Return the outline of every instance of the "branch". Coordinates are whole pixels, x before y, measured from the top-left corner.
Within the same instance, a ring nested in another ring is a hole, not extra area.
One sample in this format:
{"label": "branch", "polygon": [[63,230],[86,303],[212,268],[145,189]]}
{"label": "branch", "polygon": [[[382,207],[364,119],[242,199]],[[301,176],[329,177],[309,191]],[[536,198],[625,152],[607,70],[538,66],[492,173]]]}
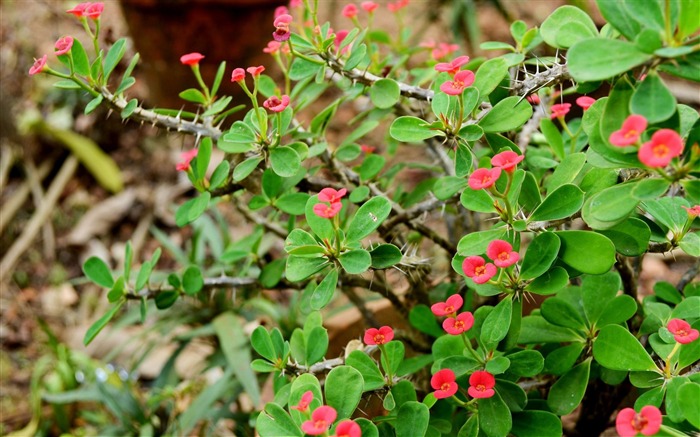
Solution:
{"label": "branch", "polygon": [[566,64],[559,64],[557,63],[548,68],[543,71],[532,74],[526,71],[526,78],[521,81],[514,81],[513,85],[511,89],[515,94],[523,96],[531,94],[543,87],[547,86],[551,86],[573,79],[570,75]]}

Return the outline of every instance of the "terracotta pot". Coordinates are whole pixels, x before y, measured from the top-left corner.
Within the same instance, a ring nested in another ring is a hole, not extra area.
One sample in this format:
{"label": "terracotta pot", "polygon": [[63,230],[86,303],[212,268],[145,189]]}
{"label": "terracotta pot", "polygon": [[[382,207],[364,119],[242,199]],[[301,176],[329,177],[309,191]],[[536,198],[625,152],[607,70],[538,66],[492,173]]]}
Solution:
{"label": "terracotta pot", "polygon": [[210,87],[221,61],[227,61],[227,72],[222,83],[220,94],[234,95],[234,102],[241,100],[243,95],[237,85],[230,83],[230,73],[234,67],[247,67],[253,65],[274,65],[269,55],[262,53],[263,49],[272,38],[274,8],[287,3],[283,0],[120,0],[121,7],[136,49],[141,55],[140,65],[149,89],[149,103],[159,107],[180,108],[186,103],[178,97],[179,91],[198,86],[190,68],[181,64],[179,60],[184,53],[199,52],[207,57],[200,62],[200,70],[205,81]]}

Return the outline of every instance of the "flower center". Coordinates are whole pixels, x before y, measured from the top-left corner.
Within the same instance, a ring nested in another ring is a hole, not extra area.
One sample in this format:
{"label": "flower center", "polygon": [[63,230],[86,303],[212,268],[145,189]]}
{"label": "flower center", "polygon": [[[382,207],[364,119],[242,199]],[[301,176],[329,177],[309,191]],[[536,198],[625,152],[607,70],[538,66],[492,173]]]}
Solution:
{"label": "flower center", "polygon": [[636,414],[631,423],[631,424],[634,429],[638,431],[642,431],[646,426],[648,422],[646,418],[640,414]]}
{"label": "flower center", "polygon": [[626,132],[625,131],[624,138],[630,138],[635,137],[639,135],[637,131],[635,130],[630,130]]}
{"label": "flower center", "polygon": [[475,267],[475,274],[476,276],[480,276],[484,274],[485,274],[485,266],[477,266],[479,267]]}
{"label": "flower center", "polygon": [[677,330],[676,330],[675,334],[679,336],[683,337],[688,335],[688,333],[685,329],[681,328]]}
{"label": "flower center", "polygon": [[658,144],[653,147],[653,152],[655,156],[659,157],[663,157],[667,155],[669,151],[668,147],[664,144]]}
{"label": "flower center", "polygon": [[478,391],[482,392],[486,390],[486,389],[485,385],[481,384],[478,385],[474,388]]}
{"label": "flower center", "polygon": [[373,337],[376,344],[382,344],[385,342],[385,338],[384,335],[380,334],[378,334]]}
{"label": "flower center", "polygon": [[490,183],[491,179],[490,175],[486,175],[481,179],[481,183],[484,184]]}
{"label": "flower center", "polygon": [[441,385],[440,390],[444,391],[448,391],[450,389],[451,385],[451,383],[447,382],[445,382]]}
{"label": "flower center", "polygon": [[502,252],[498,254],[497,258],[502,261],[508,261],[510,256],[510,254],[506,252]]}
{"label": "flower center", "polygon": [[458,321],[455,321],[454,327],[458,329],[463,330],[464,328],[464,322],[460,320],[456,320]]}
{"label": "flower center", "polygon": [[318,420],[314,422],[314,427],[318,429],[324,429],[324,431],[327,427],[326,421],[324,420]]}
{"label": "flower center", "polygon": [[454,312],[454,307],[450,305],[451,306],[446,306],[444,310],[446,313],[450,313]]}

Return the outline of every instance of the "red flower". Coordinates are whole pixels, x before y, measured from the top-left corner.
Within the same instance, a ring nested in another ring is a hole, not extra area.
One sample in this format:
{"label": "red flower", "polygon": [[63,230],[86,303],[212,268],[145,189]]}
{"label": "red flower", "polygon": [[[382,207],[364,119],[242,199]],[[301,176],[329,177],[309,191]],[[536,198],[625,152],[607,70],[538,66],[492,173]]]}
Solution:
{"label": "red flower", "polygon": [[366,12],[371,13],[379,6],[378,4],[372,1],[365,1],[361,3],[361,8],[365,10]]}
{"label": "red flower", "polygon": [[276,17],[274,21],[274,25],[276,29],[272,34],[275,41],[283,42],[288,40],[291,34],[289,28],[289,24],[292,22],[293,18],[290,14],[283,14]]}
{"label": "red flower", "polygon": [[473,72],[469,70],[464,70],[456,73],[453,81],[446,81],[440,86],[440,90],[445,93],[449,95],[460,95],[466,87],[468,87],[472,85],[475,79],[475,76]]}
{"label": "red flower", "polygon": [[264,66],[260,66],[254,67],[256,66],[251,66],[246,69],[246,71],[254,77],[256,77],[260,75],[265,69],[265,67]]}
{"label": "red flower", "polygon": [[551,115],[551,119],[558,118],[563,118],[569,111],[571,107],[571,104],[567,103],[561,103],[563,104],[558,104],[552,105],[551,110],[552,114]]}
{"label": "red flower", "polygon": [[71,36],[67,36],[57,40],[55,44],[55,54],[58,56],[63,55],[67,53],[71,50],[74,40]]}
{"label": "red flower", "polygon": [[495,379],[493,375],[486,371],[476,371],[470,376],[469,381],[470,386],[468,389],[468,394],[474,398],[491,398],[495,393],[493,388],[495,385]]}
{"label": "red flower", "polygon": [[700,205],[696,205],[690,208],[683,206],[682,206],[687,212],[690,217],[693,218],[700,216]]}
{"label": "red flower", "polygon": [[692,329],[689,323],[683,320],[679,319],[671,319],[667,325],[667,329],[674,335],[674,338],[678,343],[685,344],[691,343],[699,337],[700,333],[697,329]]}
{"label": "red flower", "polygon": [[650,141],[643,144],[639,150],[638,155],[640,162],[648,167],[656,168],[657,167],[661,168],[667,166],[673,158],[679,156],[683,150],[683,143],[679,134],[671,129],[660,129],[653,134]]}
{"label": "red flower", "polygon": [[488,246],[486,253],[489,258],[493,260],[496,266],[503,268],[513,265],[519,260],[519,253],[512,250],[512,245],[503,240],[493,240]]}
{"label": "red flower", "polygon": [[198,65],[200,60],[202,60],[205,56],[200,53],[196,52],[191,53],[187,54],[181,56],[180,61],[183,65],[187,65],[191,66]]}
{"label": "red flower", "polygon": [[642,133],[647,128],[647,121],[643,116],[634,114],[628,117],[623,123],[621,129],[612,133],[609,138],[609,140],[612,145],[622,147],[632,145],[638,141]]}
{"label": "red flower", "polygon": [[312,412],[311,419],[303,422],[301,428],[304,433],[311,435],[320,435],[326,433],[337,417],[337,412],[333,407],[327,406],[321,406]]}
{"label": "red flower", "polygon": [[616,418],[616,430],[620,437],[634,437],[640,432],[647,437],[655,434],[659,431],[662,421],[662,416],[660,411],[657,407],[650,405],[642,407],[640,413],[636,413],[633,408],[625,408],[619,412]]}
{"label": "red flower", "polygon": [[482,284],[490,280],[497,273],[497,269],[493,263],[485,263],[485,260],[479,256],[470,256],[463,261],[462,268],[465,275],[473,280],[477,284]]}
{"label": "red flower", "polygon": [[585,110],[586,110],[596,102],[596,99],[586,96],[581,96],[576,99],[576,104]]}
{"label": "red flower", "polygon": [[372,153],[376,150],[376,147],[364,144],[362,145],[360,145],[361,151],[367,154],[371,154]]}
{"label": "red flower", "polygon": [[455,380],[456,378],[454,371],[450,369],[442,369],[434,374],[431,379],[431,387],[435,390],[434,395],[436,399],[441,399],[453,396],[458,391],[458,386]]}
{"label": "red flower", "polygon": [[73,14],[73,15],[78,18],[82,18],[84,15],[85,17],[84,13],[86,8],[92,4],[89,2],[83,2],[85,3],[80,3],[71,9],[70,9],[65,12]]}
{"label": "red flower", "polygon": [[439,43],[437,47],[432,50],[431,55],[435,60],[441,59],[460,49],[458,44]]}
{"label": "red flower", "polygon": [[458,294],[454,294],[447,298],[446,302],[439,302],[431,306],[431,310],[433,314],[439,317],[442,316],[447,316],[455,313],[462,307],[463,303],[463,298]]}
{"label": "red flower", "polygon": [[274,18],[276,18],[280,16],[285,14],[289,14],[289,11],[287,7],[285,6],[280,6],[276,8],[274,12]]}
{"label": "red flower", "polygon": [[345,6],[342,11],[342,15],[350,19],[351,19],[357,16],[358,10],[356,5],[352,3],[350,3]]}
{"label": "red flower", "polygon": [[511,151],[506,151],[496,154],[491,160],[491,164],[495,167],[501,168],[503,170],[510,173],[514,171],[518,163],[524,159],[524,155],[519,155],[515,152]]}
{"label": "red flower", "polygon": [[232,71],[231,82],[241,82],[245,80],[245,70],[242,68],[237,68]]}
{"label": "red flower", "polygon": [[451,335],[459,335],[469,330],[473,326],[474,322],[474,318],[472,312],[464,312],[459,314],[456,318],[448,318],[444,320],[442,325],[444,330]]}
{"label": "red flower", "polygon": [[342,421],[337,425],[334,437],[361,437],[361,427],[355,422],[349,419],[347,419]]}
{"label": "red flower", "polygon": [[493,186],[500,176],[501,172],[501,167],[495,167],[491,169],[481,168],[476,170],[471,174],[469,178],[468,183],[471,189],[476,190],[482,189],[489,188]]}
{"label": "red flower", "polygon": [[289,105],[290,99],[288,95],[282,95],[281,99],[276,96],[272,96],[263,102],[263,106],[269,110],[273,112],[280,112],[284,110]]}
{"label": "red flower", "polygon": [[102,2],[90,3],[83,11],[83,16],[96,20],[98,20],[104,9],[104,5]]}
{"label": "red flower", "polygon": [[541,103],[541,100],[538,94],[531,94],[526,97],[526,100],[532,104],[533,104],[537,105]]}
{"label": "red flower", "polygon": [[302,412],[307,410],[310,404],[313,399],[313,392],[309,390],[304,393],[301,398],[298,404],[294,406],[291,406],[291,408]]}
{"label": "red flower", "polygon": [[342,205],[339,201],[338,203],[334,203],[329,205],[324,203],[319,203],[313,206],[313,212],[318,216],[324,218],[332,218],[342,209]]}
{"label": "red flower", "polygon": [[47,55],[45,55],[38,59],[35,59],[35,61],[33,65],[29,70],[29,75],[32,76],[42,72],[44,69],[46,65],[47,59]]}
{"label": "red flower", "polygon": [[436,71],[441,72],[446,72],[451,75],[455,75],[459,71],[462,66],[468,63],[470,58],[467,56],[460,56],[448,63],[439,63],[434,67]]}
{"label": "red flower", "polygon": [[279,50],[281,46],[281,43],[277,41],[272,41],[268,42],[267,47],[262,50],[265,53],[273,54],[278,53]]}
{"label": "red flower", "polygon": [[368,345],[380,345],[385,344],[391,341],[394,337],[394,333],[392,328],[388,326],[383,326],[378,329],[372,328],[367,329],[364,335],[364,343]]}
{"label": "red flower", "polygon": [[181,162],[176,165],[176,170],[181,171],[186,171],[190,169],[190,164],[193,159],[197,156],[198,150],[197,148],[181,153]]}
{"label": "red flower", "polygon": [[341,202],[341,198],[345,196],[347,192],[347,189],[343,188],[336,190],[332,188],[324,188],[319,192],[318,197],[319,201],[324,202],[328,202],[332,204]]}

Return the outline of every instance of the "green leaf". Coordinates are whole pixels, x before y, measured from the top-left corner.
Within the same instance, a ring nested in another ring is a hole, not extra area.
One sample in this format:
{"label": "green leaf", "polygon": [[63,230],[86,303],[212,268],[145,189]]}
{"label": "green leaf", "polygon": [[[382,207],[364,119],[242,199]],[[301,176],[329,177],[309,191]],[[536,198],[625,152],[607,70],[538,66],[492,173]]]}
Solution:
{"label": "green leaf", "polygon": [[575,185],[571,184],[564,184],[549,194],[535,210],[530,217],[529,221],[542,221],[555,220],[569,217],[580,210],[584,200],[584,194],[582,190]]}
{"label": "green leaf", "polygon": [[84,112],[86,115],[91,113],[101,104],[103,100],[103,96],[102,95],[98,95],[98,96],[91,100],[85,107]]}
{"label": "green leaf", "polygon": [[556,258],[560,248],[560,241],[556,234],[549,232],[544,232],[537,235],[530,243],[524,256],[521,267],[520,278],[524,280],[532,279],[540,276],[546,272],[551,266]]}
{"label": "green leaf", "polygon": [[679,387],[677,395],[678,399],[680,400],[679,405],[681,411],[684,418],[696,428],[700,428],[700,384],[696,383],[689,383]]}
{"label": "green leaf", "polygon": [[126,50],[125,46],[126,38],[121,38],[115,42],[109,50],[104,60],[104,65],[103,69],[104,73],[104,81],[106,84],[110,75],[114,69],[118,64],[124,55]]}
{"label": "green leaf", "polygon": [[613,370],[638,371],[650,371],[657,370],[655,363],[637,339],[626,329],[618,325],[609,325],[602,328],[594,342],[593,351],[593,356],[600,365]]}
{"label": "green leaf", "polygon": [[541,353],[535,350],[525,349],[527,350],[521,350],[511,354],[506,355],[510,362],[510,366],[508,369],[508,374],[520,377],[530,377],[536,375],[542,371],[545,361]]}
{"label": "green leaf", "polygon": [[230,369],[232,369],[238,381],[242,386],[254,405],[260,404],[260,392],[256,376],[250,366],[252,360],[250,350],[248,346],[248,339],[244,332],[240,322],[236,315],[230,312],[225,312],[216,317],[212,322],[222,350]]}
{"label": "green leaf", "polygon": [[531,283],[526,286],[526,291],[536,294],[543,295],[548,295],[556,293],[566,286],[569,281],[569,276],[566,269],[557,266],[552,268],[546,272],[534,279]]}
{"label": "green leaf", "polygon": [[83,46],[80,41],[76,38],[73,42],[71,50],[75,72],[79,75],[87,77],[91,76],[90,75],[90,63],[86,52]]}
{"label": "green leaf", "polygon": [[370,190],[368,186],[363,185],[356,188],[350,193],[349,200],[353,203],[360,203],[366,199],[370,195]]}
{"label": "green leaf", "polygon": [[272,402],[265,404],[265,409],[257,416],[256,425],[256,430],[260,437],[266,437],[293,436],[302,437],[304,434],[296,424],[292,420],[288,413],[282,407]]}
{"label": "green leaf", "polygon": [[558,8],[547,17],[540,27],[540,34],[543,40],[549,45],[556,48],[568,48],[580,41],[598,36],[598,32],[594,22],[586,12],[574,6],[566,5]]}
{"label": "green leaf", "polygon": [[270,163],[273,170],[279,175],[283,177],[292,177],[299,171],[301,164],[301,160],[297,152],[293,149],[289,147],[276,147],[270,151]]}
{"label": "green leaf", "polygon": [[318,72],[320,70],[324,68],[324,67],[320,60],[319,63],[309,61],[305,59],[300,57],[296,57],[293,62],[288,75],[290,79],[295,81],[299,81],[306,78],[315,76]]}
{"label": "green leaf", "polygon": [[479,415],[475,414],[469,417],[468,419],[460,429],[458,433],[457,437],[477,437],[479,433]]}
{"label": "green leaf", "polygon": [[89,279],[96,284],[106,288],[110,288],[114,286],[114,280],[111,272],[106,263],[97,257],[94,256],[87,259],[83,265],[82,269],[88,279]]}
{"label": "green leaf", "polygon": [[433,187],[433,192],[438,200],[444,200],[449,199],[468,186],[468,180],[462,177],[450,176],[444,176],[436,181]]}
{"label": "green leaf", "polygon": [[412,326],[424,333],[436,337],[443,336],[444,332],[437,322],[435,317],[430,308],[422,304],[418,304],[412,308],[409,314],[409,320]]}
{"label": "green leaf", "polygon": [[484,62],[478,69],[475,74],[475,79],[472,87],[479,91],[480,98],[485,100],[496,88],[501,82],[508,72],[508,64],[506,60],[500,57],[495,57]]}
{"label": "green leaf", "polygon": [[486,190],[481,190],[463,189],[460,198],[460,202],[466,209],[477,212],[489,213],[496,212],[496,208],[494,206],[494,201],[490,196]]}
{"label": "green leaf", "polygon": [[400,88],[396,81],[389,79],[380,79],[374,83],[370,89],[370,99],[375,106],[383,109],[393,107],[398,101],[400,97]]}
{"label": "green leaf", "polygon": [[53,86],[60,89],[82,89],[79,84],[78,84],[72,80],[61,80],[54,83]]}
{"label": "green leaf", "polygon": [[334,268],[330,270],[330,271],[316,287],[312,293],[311,298],[311,308],[314,310],[319,310],[325,307],[331,300],[336,289],[338,277],[338,269]]}
{"label": "green leaf", "polygon": [[305,362],[308,367],[318,362],[323,358],[327,351],[329,342],[327,330],[321,326],[317,326],[309,331],[307,335],[305,332],[306,341]]}
{"label": "green leaf", "polygon": [[546,321],[542,316],[532,315],[523,318],[519,343],[529,344],[536,343],[549,343],[574,342],[584,340],[576,332],[567,328],[556,326]]}
{"label": "green leaf", "polygon": [[531,105],[526,101],[517,96],[512,96],[504,99],[499,102],[480,120],[478,124],[486,133],[503,132],[517,129],[530,119],[533,111]]}
{"label": "green leaf", "polygon": [[310,196],[306,193],[287,193],[278,198],[274,204],[276,207],[282,211],[292,215],[303,215],[305,211],[305,207]]}
{"label": "green leaf", "polygon": [[320,217],[313,212],[313,208],[318,202],[318,196],[314,195],[309,198],[306,204],[305,211],[305,216],[307,223],[313,232],[315,234],[320,238],[330,240],[335,236],[335,230],[331,220],[326,218]]}
{"label": "green leaf", "polygon": [[506,229],[500,228],[496,228],[487,231],[473,232],[466,235],[459,240],[457,250],[459,255],[465,256],[478,255],[484,254],[490,242],[496,239],[503,239],[507,233]]}
{"label": "green leaf", "polygon": [[385,385],[385,380],[375,361],[370,358],[364,351],[355,350],[346,358],[345,363],[359,371],[363,378],[364,382],[364,391],[370,391],[378,389]]}
{"label": "green leaf", "polygon": [[697,318],[700,313],[700,296],[689,296],[676,306],[673,310],[671,314],[671,318],[688,319]]}
{"label": "green leaf", "polygon": [[559,437],[563,435],[561,419],[556,415],[546,411],[533,410],[514,413],[512,417],[513,423],[511,433],[518,437]]}
{"label": "green leaf", "polygon": [[371,266],[375,269],[386,269],[402,261],[403,255],[400,249],[392,244],[380,244],[372,249],[370,252],[371,258]]}
{"label": "green leaf", "polygon": [[432,128],[431,125],[422,119],[417,117],[407,116],[403,116],[395,119],[392,124],[389,132],[392,138],[396,139],[398,141],[408,143],[420,143],[427,139],[442,134],[439,130]]}
{"label": "green leaf", "polygon": [[507,357],[499,356],[501,357],[496,357],[490,360],[486,363],[485,370],[494,375],[499,375],[504,373],[510,366],[510,361]]}
{"label": "green leaf", "polygon": [[311,257],[291,255],[287,257],[286,268],[285,270],[287,279],[292,282],[296,282],[301,281],[320,271],[328,264],[328,260],[324,257]]}
{"label": "green leaf", "polygon": [[374,197],[365,203],[358,209],[348,227],[346,235],[346,240],[350,242],[354,241],[358,241],[369,235],[380,226],[383,221],[387,218],[390,213],[392,208],[390,203],[385,197]]}
{"label": "green leaf", "polygon": [[424,436],[428,428],[430,417],[429,408],[424,404],[419,402],[411,401],[405,403],[398,408],[397,418],[395,424],[396,433],[397,437]]}
{"label": "green leaf", "polygon": [[493,396],[489,398],[479,399],[478,404],[479,424],[481,430],[489,437],[503,437],[507,435],[512,426],[512,419],[510,410],[497,391]]}
{"label": "green leaf", "polygon": [[506,336],[510,327],[512,314],[512,295],[509,295],[496,305],[494,309],[486,318],[482,326],[480,339],[485,348],[489,348],[496,344]]}
{"label": "green leaf", "polygon": [[179,207],[175,216],[176,223],[180,228],[192,222],[201,216],[208,207],[211,196],[209,192],[203,192],[198,197],[189,200]]}
{"label": "green leaf", "polygon": [[207,102],[206,98],[202,92],[194,88],[190,88],[179,93],[179,97],[187,101],[204,105]]}
{"label": "green leaf", "polygon": [[585,203],[582,210],[582,217],[587,224],[595,229],[608,229],[625,220],[635,209],[640,201],[633,197],[632,193],[635,187],[635,183],[627,183],[625,184],[617,185],[604,189],[590,197]]}
{"label": "green leaf", "polygon": [[[691,1],[687,2],[683,1],[680,4],[679,20],[677,34],[677,38],[682,39],[695,33],[700,29],[700,22],[697,18],[700,14],[700,3]],[[695,428],[700,428],[700,424],[694,423]]]}
{"label": "green leaf", "polygon": [[649,1],[651,2],[641,4],[636,1],[625,0],[623,2],[628,14],[642,24],[643,29],[644,27],[658,31],[664,31],[664,17],[659,1]]}
{"label": "green leaf", "polygon": [[360,274],[365,272],[371,265],[371,256],[369,252],[363,249],[355,249],[343,253],[337,258],[345,271],[350,274]]}
{"label": "green leaf", "polygon": [[180,295],[178,291],[174,290],[164,291],[157,294],[155,300],[156,307],[161,310],[166,309],[172,306],[176,302]]}
{"label": "green leaf", "polygon": [[107,313],[106,313],[89,327],[84,337],[83,342],[85,346],[89,345],[92,341],[99,333],[111,320],[117,313],[125,301],[125,299],[121,299],[113,305]]}
{"label": "green leaf", "polygon": [[610,240],[603,236],[589,231],[557,231],[556,234],[561,240],[561,248],[559,254],[559,258],[569,266],[583,273],[596,274],[602,274],[608,272],[615,262],[615,250],[614,246]]}
{"label": "green leaf", "polygon": [[587,82],[607,79],[630,70],[650,60],[652,55],[642,52],[632,42],[599,38],[592,38],[577,42],[568,50],[567,63],[571,74],[577,81]]}
{"label": "green leaf", "polygon": [[632,195],[639,200],[652,200],[661,197],[668,189],[670,185],[670,182],[664,179],[658,178],[651,178],[649,179],[642,179],[636,183],[632,191]]}
{"label": "green leaf", "polygon": [[596,1],[597,5],[606,21],[608,22],[627,39],[632,41],[639,32],[640,30],[640,25],[627,10],[623,1],[618,2]]}
{"label": "green leaf", "polygon": [[349,71],[358,66],[364,61],[367,55],[367,46],[363,43],[353,48],[350,56],[347,60],[344,66],[344,71]]}
{"label": "green leaf", "polygon": [[616,296],[612,301],[609,301],[600,317],[598,321],[598,326],[601,327],[611,324],[621,324],[634,316],[638,308],[636,300],[630,296],[626,295]]}
{"label": "green leaf", "polygon": [[655,70],[651,70],[635,91],[630,102],[630,112],[641,115],[645,117],[649,124],[655,124],[667,120],[676,112],[677,102],[673,95],[663,82]]}
{"label": "green leaf", "polygon": [[615,272],[609,272],[602,275],[588,275],[584,277],[581,285],[582,289],[582,301],[587,320],[592,325],[597,322],[604,310],[611,300],[615,298],[622,285],[619,274]]}
{"label": "green leaf", "polygon": [[255,149],[256,136],[255,131],[246,123],[242,121],[236,121],[228,131],[222,135],[221,139],[217,143],[218,148],[227,153],[242,153]]}
{"label": "green leaf", "polygon": [[[586,157],[584,153],[574,153],[565,157],[555,169],[552,175],[548,179],[545,185],[548,192],[555,190],[565,184],[573,183],[574,181],[580,173],[586,161]],[[545,122],[547,119],[543,119]]]}
{"label": "green leaf", "polygon": [[324,386],[325,388],[326,404],[336,409],[338,416],[338,420],[349,418],[355,410],[359,403],[363,392],[364,381],[360,372],[354,368],[346,365],[332,368],[326,377]]}
{"label": "green leaf", "polygon": [[700,257],[700,235],[696,232],[688,232],[684,236],[679,243],[679,247],[685,252],[692,257]]}
{"label": "green leaf", "polygon": [[541,306],[541,315],[548,321],[556,325],[565,327],[576,330],[585,330],[586,324],[581,314],[572,305],[562,298],[553,297],[544,301]]}
{"label": "green leaf", "polygon": [[591,357],[584,361],[567,372],[554,383],[550,389],[547,403],[554,413],[560,415],[565,415],[571,413],[580,403],[585,393],[588,383],[590,373]]}
{"label": "green leaf", "polygon": [[626,256],[639,256],[646,252],[649,244],[651,233],[649,226],[643,220],[631,217],[626,220],[610,228],[598,232],[610,239],[613,243],[617,252]]}
{"label": "green leaf", "polygon": [[372,179],[376,177],[385,165],[386,160],[383,156],[375,154],[371,154],[366,156],[362,163],[359,173],[362,181],[367,181]]}
{"label": "green leaf", "polygon": [[204,282],[200,269],[196,266],[189,266],[185,271],[183,275],[182,281],[182,285],[185,293],[189,295],[194,295],[198,293],[203,288]]}
{"label": "green leaf", "polygon": [[258,326],[251,335],[251,344],[254,350],[259,354],[271,362],[275,362],[278,357],[273,343],[269,333],[266,328],[262,326]]}
{"label": "green leaf", "polygon": [[548,354],[545,360],[544,372],[553,375],[562,375],[570,370],[574,365],[586,345],[580,342],[576,342],[556,349]]}
{"label": "green leaf", "polygon": [[380,361],[385,373],[388,373],[389,367],[394,375],[404,359],[405,353],[405,348],[403,343],[399,341],[392,341],[385,344],[383,353],[382,353]]}

